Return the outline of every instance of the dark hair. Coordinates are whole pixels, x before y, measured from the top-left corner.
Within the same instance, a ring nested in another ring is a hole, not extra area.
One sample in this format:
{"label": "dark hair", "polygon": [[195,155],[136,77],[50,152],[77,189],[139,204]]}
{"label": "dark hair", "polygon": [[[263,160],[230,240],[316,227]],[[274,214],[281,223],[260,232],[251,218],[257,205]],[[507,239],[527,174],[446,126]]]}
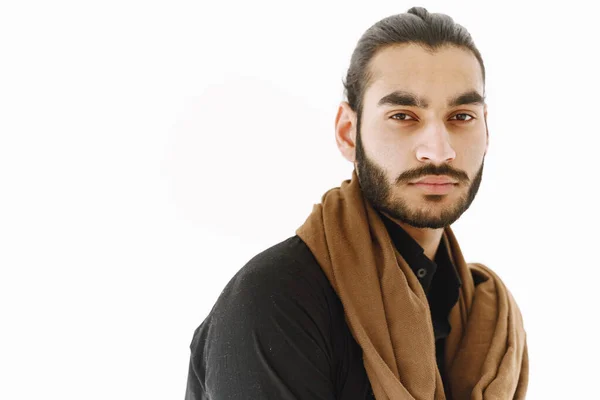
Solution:
{"label": "dark hair", "polygon": [[346,98],[351,108],[360,116],[362,109],[362,102],[364,93],[372,77],[368,68],[370,61],[377,52],[383,48],[394,44],[409,43],[416,43],[433,52],[443,46],[452,45],[465,48],[472,51],[481,65],[483,80],[485,85],[485,70],[483,60],[468,31],[447,15],[439,13],[429,13],[424,7],[412,7],[405,13],[391,16],[383,19],[371,26],[362,36],[359,40],[351,58],[350,64],[344,84]]}

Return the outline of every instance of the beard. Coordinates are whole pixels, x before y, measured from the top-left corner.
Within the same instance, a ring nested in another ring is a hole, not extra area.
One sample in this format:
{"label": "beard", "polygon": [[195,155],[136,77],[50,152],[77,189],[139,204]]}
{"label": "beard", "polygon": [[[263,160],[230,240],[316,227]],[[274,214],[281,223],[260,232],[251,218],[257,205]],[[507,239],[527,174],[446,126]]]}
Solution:
{"label": "beard", "polygon": [[457,220],[471,205],[478,191],[482,178],[484,163],[483,158],[480,168],[471,181],[466,173],[455,169],[447,164],[438,165],[428,164],[422,167],[405,171],[393,181],[395,185],[407,184],[411,181],[429,175],[445,175],[456,179],[460,186],[469,185],[468,191],[453,204],[437,210],[436,204],[443,202],[446,195],[437,195],[433,194],[423,195],[423,201],[418,204],[409,204],[406,198],[402,198],[402,193],[393,197],[392,186],[389,182],[383,169],[367,156],[362,145],[360,130],[360,115],[357,122],[356,159],[357,174],[360,186],[365,197],[375,209],[386,214],[395,219],[418,228],[429,228],[436,229],[448,226]]}

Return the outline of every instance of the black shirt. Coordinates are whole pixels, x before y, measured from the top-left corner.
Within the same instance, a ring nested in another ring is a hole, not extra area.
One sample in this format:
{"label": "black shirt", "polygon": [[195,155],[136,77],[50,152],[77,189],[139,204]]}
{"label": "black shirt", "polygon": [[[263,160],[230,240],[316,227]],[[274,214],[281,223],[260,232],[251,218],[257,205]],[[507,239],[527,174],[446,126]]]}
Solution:
{"label": "black shirt", "polygon": [[[346,322],[341,302],[310,250],[298,236],[293,236],[256,255],[229,281],[207,317],[195,332],[190,346],[191,354],[185,400],[256,399],[318,399],[361,400],[374,398],[362,359],[362,350],[354,339]],[[442,378],[446,379],[442,359],[445,340],[451,328],[448,322],[448,313],[457,301],[461,281],[442,240],[433,262],[426,257],[420,245],[402,228],[382,215],[385,224],[396,247],[420,281],[428,298],[436,341],[436,355]]]}

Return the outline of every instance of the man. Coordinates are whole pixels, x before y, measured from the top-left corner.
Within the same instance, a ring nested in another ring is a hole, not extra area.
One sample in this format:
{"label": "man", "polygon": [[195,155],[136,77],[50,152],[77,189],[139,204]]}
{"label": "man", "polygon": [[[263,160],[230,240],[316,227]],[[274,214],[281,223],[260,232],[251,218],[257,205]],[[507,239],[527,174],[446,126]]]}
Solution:
{"label": "man", "polygon": [[466,264],[449,225],[468,209],[479,189],[488,142],[484,63],[468,32],[446,15],[429,13],[423,8],[414,7],[404,14],[388,17],[367,30],[356,46],[345,82],[347,101],[340,104],[335,121],[335,138],[342,155],[356,166],[351,179],[326,193],[296,235],[258,254],[229,282],[206,319],[194,333],[186,399],[506,399],[524,399],[529,379],[526,337],[519,308],[499,277],[482,264]]}

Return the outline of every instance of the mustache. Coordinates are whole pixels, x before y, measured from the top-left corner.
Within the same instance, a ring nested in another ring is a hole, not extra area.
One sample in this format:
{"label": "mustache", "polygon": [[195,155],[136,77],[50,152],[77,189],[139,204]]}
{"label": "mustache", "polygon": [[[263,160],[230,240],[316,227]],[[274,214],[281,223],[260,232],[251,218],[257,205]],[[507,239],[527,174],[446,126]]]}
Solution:
{"label": "mustache", "polygon": [[422,167],[408,170],[402,173],[396,180],[396,184],[408,183],[409,182],[428,175],[444,175],[455,179],[460,182],[469,182],[468,176],[465,172],[453,168],[447,164],[436,165],[434,164],[428,164]]}

